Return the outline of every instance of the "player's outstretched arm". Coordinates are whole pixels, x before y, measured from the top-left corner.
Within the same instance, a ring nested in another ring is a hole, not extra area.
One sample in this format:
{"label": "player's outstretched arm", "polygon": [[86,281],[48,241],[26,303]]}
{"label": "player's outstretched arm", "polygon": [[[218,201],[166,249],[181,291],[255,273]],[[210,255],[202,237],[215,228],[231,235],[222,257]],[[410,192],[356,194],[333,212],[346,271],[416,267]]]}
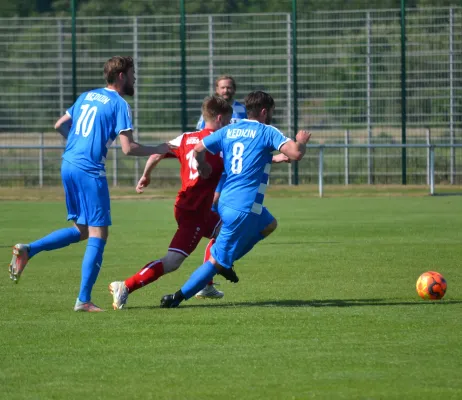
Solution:
{"label": "player's outstretched arm", "polygon": [[70,116],[68,114],[64,114],[55,124],[54,128],[65,138],[67,139],[72,124],[72,120]]}
{"label": "player's outstretched arm", "polygon": [[165,158],[165,155],[159,154],[153,154],[155,155],[151,155],[146,163],[144,171],[138,182],[136,187],[136,191],[139,193],[143,193],[144,192],[144,188],[148,186],[150,184],[151,180],[151,173],[160,161],[164,158]]}
{"label": "player's outstretched arm", "polygon": [[301,160],[306,152],[306,146],[312,134],[305,130],[301,130],[297,133],[295,141],[290,140],[283,144],[280,149],[279,149],[281,153],[285,154],[290,160]]}
{"label": "player's outstretched arm", "polygon": [[134,141],[133,136],[132,130],[124,131],[120,133],[119,137],[123,153],[129,156],[149,156],[153,154],[165,154],[176,147],[168,143],[164,143],[160,145],[156,146],[146,146],[138,143]]}

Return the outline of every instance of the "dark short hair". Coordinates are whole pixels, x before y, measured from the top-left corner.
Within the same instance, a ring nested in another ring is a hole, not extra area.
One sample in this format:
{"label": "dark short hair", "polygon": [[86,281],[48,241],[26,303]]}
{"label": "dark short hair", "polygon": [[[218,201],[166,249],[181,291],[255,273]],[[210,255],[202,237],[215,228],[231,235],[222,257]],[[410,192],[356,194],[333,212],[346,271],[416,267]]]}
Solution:
{"label": "dark short hair", "polygon": [[106,61],[104,65],[104,77],[107,83],[111,84],[116,82],[117,77],[121,72],[126,74],[131,67],[132,69],[134,65],[133,58],[128,56],[115,56]]}
{"label": "dark short hair", "polygon": [[257,118],[263,108],[269,110],[275,106],[275,102],[271,95],[263,91],[253,91],[248,94],[245,99],[245,105],[248,116],[253,118]]}
{"label": "dark short hair", "polygon": [[229,80],[233,83],[232,84],[234,91],[236,91],[237,87],[236,83],[233,77],[229,75],[220,75],[215,81],[215,88],[217,87],[219,82],[223,80]]}
{"label": "dark short hair", "polygon": [[233,113],[233,109],[231,105],[225,100],[221,96],[212,95],[214,96],[209,96],[204,99],[202,106],[202,113],[205,120],[209,121],[221,114],[224,115],[230,115]]}

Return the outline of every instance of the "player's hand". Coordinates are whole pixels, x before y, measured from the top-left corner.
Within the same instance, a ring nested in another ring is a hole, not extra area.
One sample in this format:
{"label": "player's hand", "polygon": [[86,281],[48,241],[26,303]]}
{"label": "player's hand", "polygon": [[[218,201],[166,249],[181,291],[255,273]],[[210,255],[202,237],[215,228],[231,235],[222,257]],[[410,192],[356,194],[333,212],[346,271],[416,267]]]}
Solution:
{"label": "player's hand", "polygon": [[284,162],[289,163],[292,161],[289,158],[289,157],[282,153],[279,153],[281,154],[274,155],[272,159],[272,163],[280,163]]}
{"label": "player's hand", "polygon": [[137,193],[141,193],[140,194],[144,192],[144,188],[148,186],[150,183],[150,177],[148,176],[143,175],[138,182],[136,189]]}
{"label": "player's hand", "polygon": [[210,176],[212,172],[212,168],[210,164],[206,162],[197,166],[197,170],[201,178],[206,179]]}
{"label": "player's hand", "polygon": [[297,133],[296,138],[296,140],[298,143],[307,144],[310,139],[311,135],[311,133],[305,130],[301,130]]}

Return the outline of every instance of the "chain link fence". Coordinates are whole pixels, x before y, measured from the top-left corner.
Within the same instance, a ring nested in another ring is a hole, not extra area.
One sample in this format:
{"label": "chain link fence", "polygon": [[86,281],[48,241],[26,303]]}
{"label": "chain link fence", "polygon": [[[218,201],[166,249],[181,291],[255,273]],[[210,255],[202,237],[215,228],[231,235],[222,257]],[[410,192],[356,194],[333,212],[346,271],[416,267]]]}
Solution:
{"label": "chain link fence", "polygon": [[[215,77],[224,74],[234,75],[238,86],[236,99],[241,101],[250,90],[263,89],[272,94],[276,102],[275,125],[291,136],[295,126],[313,131],[313,144],[371,144],[402,143],[402,121],[406,121],[406,143],[458,144],[462,138],[462,7],[409,9],[406,16],[405,81],[402,67],[400,10],[376,10],[313,12],[297,15],[297,47],[293,46],[293,17],[292,13],[186,15],[186,72],[181,69],[181,16],[78,17],[76,34],[77,56],[76,71],[72,67],[72,31],[70,18],[54,18],[2,19],[0,48],[5,57],[0,69],[0,83],[5,90],[0,102],[0,181],[2,185],[54,185],[60,182],[59,172],[62,141],[52,128],[55,121],[72,103],[73,77],[79,93],[103,85],[102,70],[104,62],[115,54],[132,55],[136,61],[137,91],[131,102],[136,136],[142,143],[156,143],[176,137],[182,131],[182,119],[185,114],[187,128],[193,130],[199,116],[202,99],[213,91]],[[332,148],[324,154],[325,183],[401,183],[402,159],[401,148],[350,148]],[[108,177],[117,185],[132,185],[138,177],[144,161],[126,158],[115,147],[108,160]],[[437,152],[435,159],[436,181],[456,184],[462,182],[462,162],[459,148],[446,147]],[[428,184],[428,153],[424,148],[408,148],[406,156],[407,183]],[[299,182],[316,183],[319,165],[318,152],[312,150],[299,165]],[[178,171],[176,162],[166,160],[155,173],[160,182],[176,182]],[[274,168],[272,183],[292,183],[291,165],[279,165]],[[404,115],[401,101],[404,88],[407,101]],[[348,182],[345,181],[345,164],[349,167]],[[181,88],[181,81],[186,82],[186,93]],[[297,70],[293,68],[293,59],[297,59]],[[297,99],[297,109],[294,103],[294,92]]]}

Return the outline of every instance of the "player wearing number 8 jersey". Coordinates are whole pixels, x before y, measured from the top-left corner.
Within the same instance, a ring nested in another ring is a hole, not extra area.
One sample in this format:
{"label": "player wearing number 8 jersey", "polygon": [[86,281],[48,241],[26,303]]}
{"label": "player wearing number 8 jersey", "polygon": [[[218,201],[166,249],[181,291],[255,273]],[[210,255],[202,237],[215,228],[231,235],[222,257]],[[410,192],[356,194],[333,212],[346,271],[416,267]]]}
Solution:
{"label": "player wearing number 8 jersey", "polygon": [[104,250],[108,235],[108,228],[111,224],[110,200],[104,165],[108,149],[114,140],[119,136],[122,150],[126,155],[145,156],[156,154],[164,154],[170,150],[171,146],[164,144],[154,147],[140,145],[133,140],[130,108],[122,96],[134,94],[134,64],[132,58],[116,56],[108,60],[104,66],[104,74],[107,84],[106,88],[96,89],[82,94],[78,99],[56,123],[55,128],[68,139],[61,168],[61,172],[67,208],[67,219],[74,222],[74,227],[61,229],[29,244],[16,244],[13,249],[13,256],[9,267],[10,277],[14,282],[18,281],[29,259],[41,252],[58,249],[80,241],[88,239],[87,245],[82,264],[82,273],[80,291],[74,307],[74,311],[83,311],[94,312],[103,310],[91,302],[91,292],[101,268]]}
{"label": "player wearing number 8 jersey", "polygon": [[[216,186],[221,177],[223,170],[223,161],[220,155],[207,154],[207,160],[212,170],[209,179],[201,178],[196,168],[197,164],[193,154],[195,146],[214,131],[228,124],[232,114],[232,106],[222,98],[217,96],[206,97],[203,103],[202,109],[206,124],[202,131],[184,133],[170,142],[176,148],[170,152],[180,161],[180,174],[182,185],[175,202],[174,213],[178,228],[170,244],[166,255],[162,258],[149,262],[137,273],[123,281],[112,282],[108,287],[113,297],[113,310],[123,309],[130,293],[153,282],[162,276],[178,269],[186,258],[195,250],[202,237],[211,238],[217,236],[221,223],[219,215],[211,209]],[[145,170],[137,186],[137,191],[141,192],[150,182],[150,174],[152,169],[159,161],[159,157],[151,157],[146,164]]]}
{"label": "player wearing number 8 jersey", "polygon": [[265,226],[271,226],[274,219],[263,204],[273,156],[272,151],[277,150],[292,160],[300,160],[305,153],[310,134],[305,131],[297,132],[296,142],[286,137],[277,129],[270,125],[274,110],[274,101],[270,95],[264,92],[256,91],[249,94],[245,101],[248,118],[219,130],[204,139],[195,148],[195,156],[198,163],[199,174],[204,177],[209,176],[211,169],[206,158],[206,150],[214,155],[222,151],[226,176],[218,206],[219,213],[223,223],[219,234],[212,248],[210,259],[196,269],[186,283],[176,293],[164,296],[161,300],[161,307],[168,308],[176,307],[184,300],[191,298],[201,287],[218,273],[224,276],[232,282],[237,282],[238,278],[233,269],[234,262],[251,250],[256,243],[266,237]]}

